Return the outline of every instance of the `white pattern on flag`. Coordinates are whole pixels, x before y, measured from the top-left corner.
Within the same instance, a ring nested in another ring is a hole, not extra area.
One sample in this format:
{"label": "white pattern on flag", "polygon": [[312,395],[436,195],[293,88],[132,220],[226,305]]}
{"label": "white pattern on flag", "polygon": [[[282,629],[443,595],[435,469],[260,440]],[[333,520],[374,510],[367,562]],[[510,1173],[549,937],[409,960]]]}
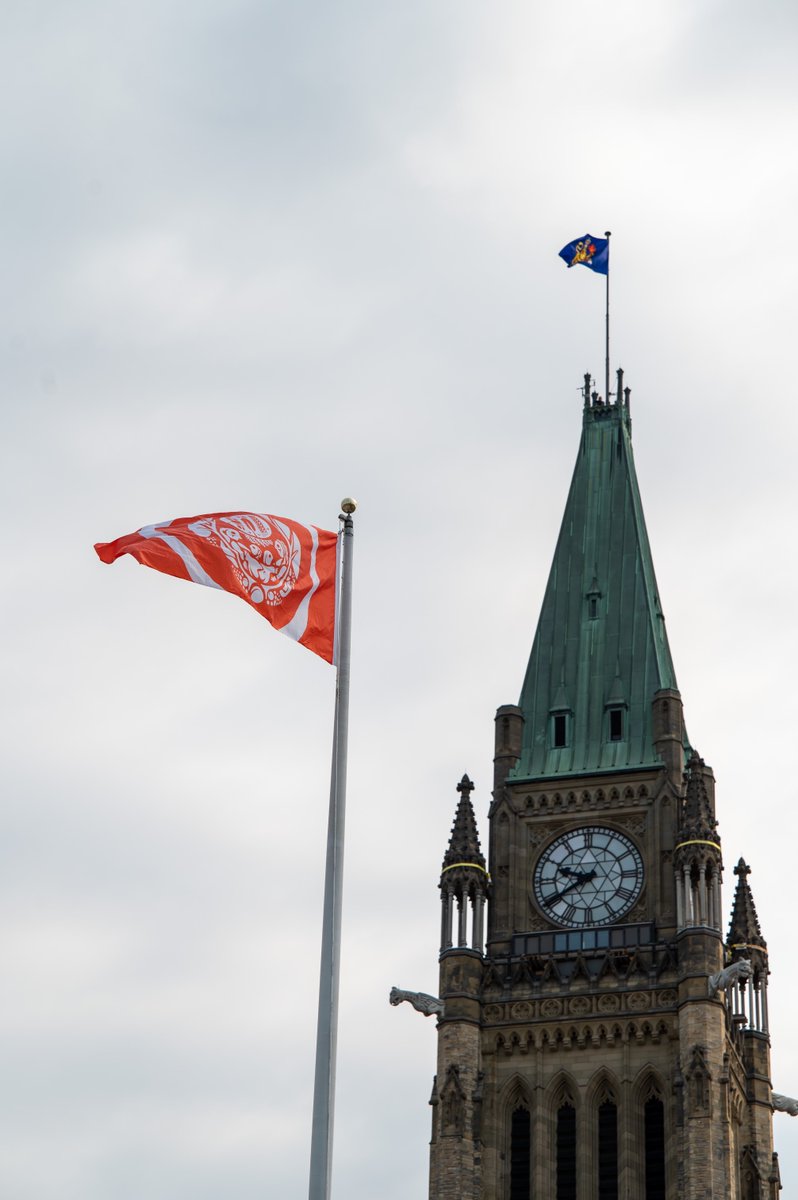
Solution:
{"label": "white pattern on flag", "polygon": [[286,625],[282,627],[281,632],[298,641],[305,631],[307,624],[310,602],[319,585],[320,581],[316,568],[316,556],[318,545],[318,532],[314,526],[308,527],[312,540],[311,556],[309,567],[309,573],[314,585],[303,599],[292,620]]}
{"label": "white pattern on flag", "polygon": [[335,664],[338,536],[333,532],[272,515],[243,512],[223,512],[154,523],[116,540],[94,544],[101,562],[111,563],[127,553],[144,566],[241,597],[274,627],[329,662]]}
{"label": "white pattern on flag", "polygon": [[158,538],[171,547],[179,556],[184,563],[189,573],[191,580],[200,584],[222,590],[221,585],[216,582],[206,573],[189,548],[174,536],[161,532],[163,527],[171,522],[164,522],[157,525],[144,526],[139,532],[143,538]]}

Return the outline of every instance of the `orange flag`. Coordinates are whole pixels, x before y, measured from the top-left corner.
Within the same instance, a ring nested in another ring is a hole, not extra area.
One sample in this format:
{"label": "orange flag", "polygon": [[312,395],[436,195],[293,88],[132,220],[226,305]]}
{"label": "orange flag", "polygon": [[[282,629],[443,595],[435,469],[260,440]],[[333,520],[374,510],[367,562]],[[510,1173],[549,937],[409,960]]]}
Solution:
{"label": "orange flag", "polygon": [[96,543],[95,549],[102,562],[111,563],[124,554],[130,554],[140,563],[173,576],[230,592],[243,598],[276,628],[330,662],[334,662],[337,534],[273,515],[236,512],[208,514],[158,523],[108,543]]}

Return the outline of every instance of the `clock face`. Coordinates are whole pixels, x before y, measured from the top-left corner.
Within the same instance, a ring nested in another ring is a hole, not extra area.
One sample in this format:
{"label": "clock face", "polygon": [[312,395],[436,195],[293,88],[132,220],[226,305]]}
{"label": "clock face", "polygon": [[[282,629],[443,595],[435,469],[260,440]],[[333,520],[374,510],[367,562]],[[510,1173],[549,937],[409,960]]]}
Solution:
{"label": "clock face", "polygon": [[605,925],[615,922],[631,910],[642,890],[644,875],[642,858],[634,843],[625,835],[606,827],[588,826],[576,828],[559,836],[541,853],[533,873],[533,890],[538,906],[549,919],[562,925],[575,928]]}

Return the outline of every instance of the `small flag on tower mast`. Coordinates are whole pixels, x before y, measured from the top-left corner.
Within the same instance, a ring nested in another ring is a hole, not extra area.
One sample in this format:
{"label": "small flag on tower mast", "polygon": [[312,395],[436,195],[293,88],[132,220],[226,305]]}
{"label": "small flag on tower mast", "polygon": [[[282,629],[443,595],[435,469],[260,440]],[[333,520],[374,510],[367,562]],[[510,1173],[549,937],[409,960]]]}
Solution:
{"label": "small flag on tower mast", "polygon": [[583,265],[597,273],[607,275],[609,268],[609,234],[603,239],[588,234],[576,239],[569,243],[559,252],[559,256],[565,261],[569,268],[576,265]]}
{"label": "small flag on tower mast", "polygon": [[559,252],[559,256],[565,261],[569,268],[576,265],[584,265],[589,269],[606,277],[605,336],[605,400],[609,405],[610,399],[609,383],[610,367],[609,342],[609,241],[612,234],[606,230],[604,238],[597,238],[587,234],[570,242]]}

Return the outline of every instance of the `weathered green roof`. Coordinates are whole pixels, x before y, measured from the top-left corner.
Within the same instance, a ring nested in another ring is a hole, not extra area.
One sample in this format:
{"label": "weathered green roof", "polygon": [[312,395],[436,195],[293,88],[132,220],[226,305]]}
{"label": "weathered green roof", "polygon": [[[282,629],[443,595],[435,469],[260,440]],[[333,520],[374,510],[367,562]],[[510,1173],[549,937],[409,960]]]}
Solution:
{"label": "weathered green roof", "polygon": [[[652,742],[651,703],[656,690],[677,688],[634,468],[627,393],[626,403],[608,404],[587,399],[580,448],[520,700],[525,720],[522,753],[510,777],[520,779],[637,769],[661,763]],[[555,747],[555,718],[557,711],[565,716],[565,746]],[[621,739],[611,740],[610,709],[620,709]]]}

